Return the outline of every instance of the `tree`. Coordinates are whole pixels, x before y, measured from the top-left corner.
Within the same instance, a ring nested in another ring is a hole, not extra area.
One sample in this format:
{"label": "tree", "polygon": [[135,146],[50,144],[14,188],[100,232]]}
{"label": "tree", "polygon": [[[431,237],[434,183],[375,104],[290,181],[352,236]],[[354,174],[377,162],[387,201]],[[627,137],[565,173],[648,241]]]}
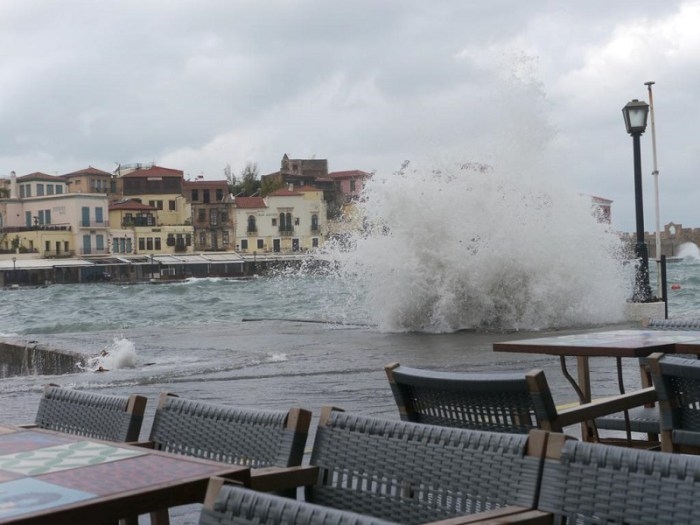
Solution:
{"label": "tree", "polygon": [[224,172],[228,185],[229,192],[233,193],[233,191],[237,181],[235,174],[232,172],[230,164],[227,163],[226,167],[224,168]]}
{"label": "tree", "polygon": [[234,184],[231,191],[236,196],[251,196],[260,191],[261,185],[259,178],[258,168],[256,163],[248,162],[240,175],[240,182]]}
{"label": "tree", "polygon": [[266,196],[275,191],[283,187],[284,187],[284,182],[280,179],[270,178],[266,178],[268,179],[263,180],[261,184],[261,196]]}

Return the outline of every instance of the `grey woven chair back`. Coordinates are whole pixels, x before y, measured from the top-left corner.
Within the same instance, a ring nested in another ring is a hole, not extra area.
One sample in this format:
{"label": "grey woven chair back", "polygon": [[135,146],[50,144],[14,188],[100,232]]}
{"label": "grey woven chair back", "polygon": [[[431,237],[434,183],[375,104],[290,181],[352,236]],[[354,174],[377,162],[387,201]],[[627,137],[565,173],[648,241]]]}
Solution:
{"label": "grey woven chair back", "polygon": [[653,359],[655,353],[650,359],[653,381],[659,400],[661,430],[671,432],[671,440],[674,445],[700,447],[700,360],[667,355],[659,359]]}
{"label": "grey woven chair back", "polygon": [[310,412],[296,408],[289,411],[253,410],[183,399],[172,395],[164,394],[156,411],[149,439],[158,450],[255,468],[274,466],[284,467],[301,465],[310,421]]}
{"label": "grey woven chair back", "polygon": [[545,460],[538,509],[555,514],[558,518],[554,523],[561,523],[564,517],[567,524],[584,524],[617,523],[630,525],[700,523],[700,457],[573,441],[564,443],[561,459]]}
{"label": "grey woven chair back", "polygon": [[497,433],[428,425],[354,415],[324,408],[317,430],[310,463],[320,469],[318,483],[307,489],[307,501],[344,510],[348,510],[406,524],[416,524],[503,507],[510,504],[531,507],[535,505],[541,458],[527,455],[527,435]]}
{"label": "grey woven chair back", "polygon": [[696,330],[700,330],[700,319],[696,318],[689,318],[687,319],[651,319],[646,323],[646,328],[662,330],[686,330],[691,331]]}
{"label": "grey woven chair back", "polygon": [[[391,364],[386,367],[388,379],[402,420],[428,424],[499,432],[526,433],[538,426],[535,406],[524,374],[508,373],[455,373],[425,370]],[[548,406],[555,413],[547,415],[550,420],[557,416],[553,402],[548,405],[544,403],[538,403],[538,410]]]}
{"label": "grey woven chair back", "polygon": [[138,440],[146,402],[146,398],[142,396],[117,396],[92,393],[65,388],[55,385],[47,385],[41,398],[34,423],[41,428],[98,439],[121,442]]}
{"label": "grey woven chair back", "polygon": [[201,513],[199,525],[385,525],[390,523],[372,517],[298,501],[288,498],[258,492],[235,486],[223,486],[216,501],[211,509],[205,507]]}

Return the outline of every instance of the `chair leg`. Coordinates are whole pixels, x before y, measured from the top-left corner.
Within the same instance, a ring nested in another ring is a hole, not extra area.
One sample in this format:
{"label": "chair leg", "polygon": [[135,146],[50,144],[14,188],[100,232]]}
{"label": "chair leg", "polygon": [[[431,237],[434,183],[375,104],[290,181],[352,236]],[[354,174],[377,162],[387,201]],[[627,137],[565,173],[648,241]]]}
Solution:
{"label": "chair leg", "polygon": [[170,525],[169,519],[169,515],[167,507],[166,509],[161,509],[157,511],[150,513],[151,525]]}

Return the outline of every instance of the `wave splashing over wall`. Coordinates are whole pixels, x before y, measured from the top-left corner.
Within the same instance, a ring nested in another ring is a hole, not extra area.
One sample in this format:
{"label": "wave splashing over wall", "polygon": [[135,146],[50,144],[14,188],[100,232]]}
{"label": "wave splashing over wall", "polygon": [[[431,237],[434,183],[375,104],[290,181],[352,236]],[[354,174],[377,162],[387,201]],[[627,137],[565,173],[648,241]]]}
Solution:
{"label": "wave splashing over wall", "polygon": [[369,315],[384,331],[452,332],[461,329],[536,329],[579,326],[622,321],[627,296],[626,279],[621,262],[621,244],[617,235],[593,216],[591,198],[555,189],[552,185],[536,182],[533,178],[503,175],[490,166],[470,163],[450,170],[413,169],[406,163],[400,171],[388,177],[375,176],[366,188],[365,199],[357,212],[366,219],[364,231],[353,236],[350,250],[331,250],[340,272],[366,290]]}

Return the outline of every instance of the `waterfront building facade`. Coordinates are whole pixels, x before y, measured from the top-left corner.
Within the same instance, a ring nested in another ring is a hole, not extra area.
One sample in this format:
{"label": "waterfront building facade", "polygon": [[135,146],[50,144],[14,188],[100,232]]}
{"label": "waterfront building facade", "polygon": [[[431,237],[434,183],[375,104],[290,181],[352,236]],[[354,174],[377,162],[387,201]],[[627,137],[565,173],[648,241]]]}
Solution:
{"label": "waterfront building facade", "polygon": [[237,246],[235,250],[244,253],[296,253],[317,248],[322,244],[327,234],[327,221],[326,204],[321,189],[310,186],[305,186],[298,189],[283,188],[272,193],[266,197],[234,197],[234,202]]}
{"label": "waterfront building facade", "polygon": [[67,187],[67,191],[71,193],[103,193],[109,196],[113,193],[112,174],[90,166],[87,168],[59,176],[66,181]]}
{"label": "waterfront building facade", "polygon": [[228,182],[224,180],[211,181],[197,180],[195,181],[183,181],[183,191],[185,198],[191,209],[191,220],[194,231],[193,243],[195,251],[232,251],[235,247],[235,215],[233,207],[233,199],[228,190]]}

